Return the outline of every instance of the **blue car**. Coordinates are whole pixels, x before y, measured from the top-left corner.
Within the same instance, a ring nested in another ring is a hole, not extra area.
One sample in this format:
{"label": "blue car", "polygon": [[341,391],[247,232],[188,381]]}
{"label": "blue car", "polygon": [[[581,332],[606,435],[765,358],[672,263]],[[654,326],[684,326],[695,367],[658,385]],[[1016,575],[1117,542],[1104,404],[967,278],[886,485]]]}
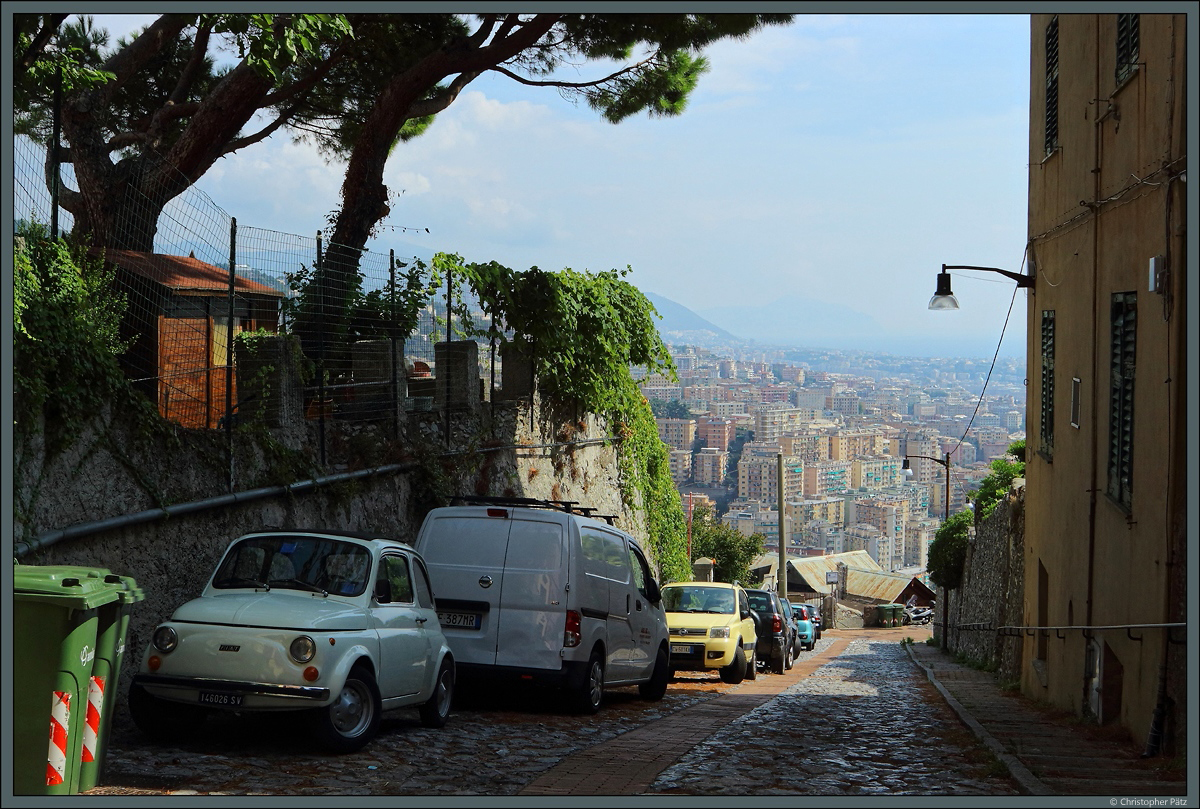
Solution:
{"label": "blue car", "polygon": [[815,644],[815,629],[803,606],[798,608],[789,602],[783,601],[782,604],[787,622],[793,629],[792,635],[793,655],[803,650],[811,650]]}
{"label": "blue car", "polygon": [[814,648],[817,630],[808,606],[802,605],[792,605],[798,627],[797,642],[800,648],[810,651]]}

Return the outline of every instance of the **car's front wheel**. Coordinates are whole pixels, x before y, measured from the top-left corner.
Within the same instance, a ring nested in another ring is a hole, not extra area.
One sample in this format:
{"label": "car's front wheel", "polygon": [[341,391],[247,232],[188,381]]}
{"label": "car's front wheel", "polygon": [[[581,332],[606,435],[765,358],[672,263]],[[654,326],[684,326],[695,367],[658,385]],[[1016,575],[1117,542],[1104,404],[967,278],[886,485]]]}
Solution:
{"label": "car's front wheel", "polygon": [[420,707],[419,713],[422,722],[426,727],[437,728],[443,727],[447,722],[449,717],[455,684],[455,671],[452,659],[448,657],[442,661],[431,698]]}
{"label": "car's front wheel", "polygon": [[792,670],[794,663],[794,651],[792,645],[789,644],[786,651],[785,666],[785,670]]}
{"label": "car's front wheel", "polygon": [[745,679],[750,680],[757,680],[757,669],[758,663],[756,653],[752,652],[747,662]]}
{"label": "car's front wheel", "polygon": [[731,684],[736,684],[741,683],[746,676],[747,670],[747,663],[745,655],[740,646],[735,651],[732,662],[728,665],[719,669],[719,674],[722,681]]}
{"label": "car's front wheel", "polygon": [[355,666],[348,676],[342,690],[332,704],[323,708],[317,709],[314,730],[319,741],[326,749],[336,753],[348,753],[362,748],[375,734],[379,726],[382,707],[381,697],[375,680],[369,670],[362,666]]}
{"label": "car's front wheel", "polygon": [[207,712],[198,706],[175,702],[158,698],[148,692],[141,686],[135,683],[130,688],[128,702],[131,716],[138,729],[150,738],[160,741],[176,741],[194,734],[206,720]]}

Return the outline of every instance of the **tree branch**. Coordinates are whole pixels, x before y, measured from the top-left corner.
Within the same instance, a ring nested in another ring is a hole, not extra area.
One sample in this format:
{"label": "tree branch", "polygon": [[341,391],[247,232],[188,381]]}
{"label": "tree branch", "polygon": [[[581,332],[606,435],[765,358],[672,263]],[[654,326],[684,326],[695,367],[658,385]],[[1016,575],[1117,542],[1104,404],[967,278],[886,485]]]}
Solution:
{"label": "tree branch", "polygon": [[459,95],[468,84],[480,75],[481,70],[468,73],[459,73],[451,83],[448,88],[436,97],[419,101],[411,105],[407,118],[418,118],[436,114],[446,109]]}
{"label": "tree branch", "polygon": [[[45,150],[44,173],[44,179],[48,190],[53,190],[55,181],[59,167],[62,163],[71,162],[70,150],[65,148],[59,148],[57,153],[58,161],[55,161],[55,150],[52,145]],[[73,214],[79,212],[82,202],[82,195],[78,192],[68,188],[60,180],[58,184],[59,204]]]}
{"label": "tree branch", "polygon": [[655,60],[656,57],[652,56],[636,64],[628,66],[610,75],[600,79],[584,82],[544,81],[525,78],[501,66],[497,65],[490,69],[523,84],[530,86],[557,87],[562,88],[582,88],[595,87],[629,73],[634,72]]}
{"label": "tree branch", "polygon": [[289,86],[268,94],[261,103],[261,107],[267,107],[274,106],[289,100],[298,94],[312,89],[339,62],[344,58],[348,44],[344,42],[326,59],[306,77],[295,82]]}
{"label": "tree branch", "polygon": [[18,75],[27,71],[41,54],[58,28],[69,15],[65,14],[45,15],[42,26],[23,55],[18,65]]}
{"label": "tree branch", "polygon": [[131,43],[116,53],[105,62],[101,69],[112,73],[116,76],[115,80],[104,85],[98,91],[100,102],[106,101],[152,59],[188,25],[195,20],[196,14],[164,14],[150,26]]}
{"label": "tree branch", "polygon": [[271,123],[253,135],[231,141],[225,149],[221,152],[221,156],[227,155],[267,138],[287,122],[302,103],[298,101],[285,110]]}
{"label": "tree branch", "polygon": [[191,57],[180,77],[178,82],[168,99],[168,103],[178,104],[185,100],[200,70],[203,66],[213,25],[209,24],[198,28]]}

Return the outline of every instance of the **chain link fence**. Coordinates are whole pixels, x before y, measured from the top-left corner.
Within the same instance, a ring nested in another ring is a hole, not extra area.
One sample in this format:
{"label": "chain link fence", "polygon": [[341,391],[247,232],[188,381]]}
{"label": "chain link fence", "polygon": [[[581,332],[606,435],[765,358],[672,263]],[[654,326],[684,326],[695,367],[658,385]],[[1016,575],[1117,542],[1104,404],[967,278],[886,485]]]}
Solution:
{"label": "chain link fence", "polygon": [[[94,249],[114,270],[117,287],[128,300],[122,336],[130,345],[121,361],[133,385],[155,402],[162,416],[185,427],[215,429],[262,416],[261,386],[246,386],[247,373],[239,373],[241,348],[257,336],[288,333],[298,337],[302,350],[299,373],[303,388],[303,415],[325,426],[327,420],[389,422],[405,411],[432,410],[436,383],[435,344],[446,339],[446,304],[432,287],[432,272],[417,259],[323,244],[319,233],[309,237],[241,225],[193,185],[160,206],[142,195],[132,181],[119,208],[123,218],[109,224],[110,244],[146,243],[136,228],[152,233],[152,250]],[[19,231],[23,223],[41,223],[66,236],[75,229],[75,217],[62,205],[78,190],[70,163],[61,167],[62,188],[57,207],[51,189],[47,147],[17,135],[14,146],[14,217]],[[486,343],[480,346],[480,377],[498,384],[495,350]]]}

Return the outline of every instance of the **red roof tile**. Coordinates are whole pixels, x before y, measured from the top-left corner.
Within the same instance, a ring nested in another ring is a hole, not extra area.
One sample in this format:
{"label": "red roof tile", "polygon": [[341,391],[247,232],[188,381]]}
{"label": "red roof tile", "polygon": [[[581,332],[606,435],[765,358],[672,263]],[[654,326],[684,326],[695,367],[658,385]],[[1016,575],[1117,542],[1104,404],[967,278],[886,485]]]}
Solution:
{"label": "red roof tile", "polygon": [[[103,255],[106,261],[124,269],[175,290],[196,290],[228,291],[229,275],[227,270],[194,258],[106,248],[93,248],[90,252]],[[283,297],[283,292],[277,288],[243,278],[235,275],[235,292]]]}

